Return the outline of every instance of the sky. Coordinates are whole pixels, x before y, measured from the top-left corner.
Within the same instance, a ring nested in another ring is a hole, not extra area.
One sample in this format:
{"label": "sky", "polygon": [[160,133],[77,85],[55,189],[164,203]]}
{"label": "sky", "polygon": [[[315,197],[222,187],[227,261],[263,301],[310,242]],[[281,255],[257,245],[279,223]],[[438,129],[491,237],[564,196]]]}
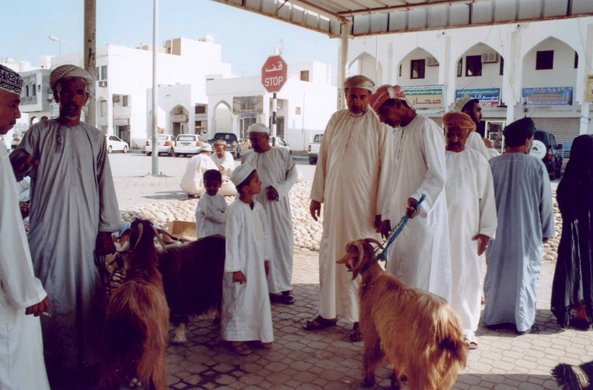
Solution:
{"label": "sky", "polygon": [[[337,73],[339,39],[330,39],[326,35],[209,0],[159,0],[159,27],[158,42],[160,46],[167,39],[182,37],[196,39],[208,34],[212,34],[215,43],[222,45],[222,61],[232,63],[232,72],[236,75],[257,75],[268,56],[272,55],[280,40],[284,41],[283,59],[288,62],[314,60],[331,64],[333,73]],[[39,66],[39,57],[43,55],[59,56],[59,42],[48,40],[50,35],[62,38],[61,54],[73,53],[73,47],[80,52],[83,48],[84,20],[84,0],[21,0],[4,2],[2,7],[3,21],[0,25],[0,57],[11,57],[21,61],[28,61],[34,66]],[[144,44],[152,44],[153,2],[149,0],[97,0],[97,47],[110,43],[134,47]]]}

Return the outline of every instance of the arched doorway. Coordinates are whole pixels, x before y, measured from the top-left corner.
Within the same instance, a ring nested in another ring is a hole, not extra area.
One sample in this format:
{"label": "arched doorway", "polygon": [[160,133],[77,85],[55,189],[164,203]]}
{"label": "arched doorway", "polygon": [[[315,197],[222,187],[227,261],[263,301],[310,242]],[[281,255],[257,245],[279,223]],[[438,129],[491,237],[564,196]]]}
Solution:
{"label": "arched doorway", "polygon": [[220,132],[224,132],[233,133],[233,120],[231,106],[226,101],[222,100],[215,105],[213,113],[212,124],[213,131],[212,134],[213,135]]}
{"label": "arched doorway", "polygon": [[397,72],[397,84],[401,86],[414,86],[437,85],[439,81],[439,61],[427,51],[421,48],[416,48],[403,58],[401,62],[398,65]]}
{"label": "arched doorway", "polygon": [[177,105],[170,111],[171,127],[171,133],[175,138],[180,134],[186,134],[190,132],[188,125],[189,117],[189,111],[181,105]]}
{"label": "arched doorway", "polygon": [[382,85],[382,81],[383,69],[382,65],[380,61],[376,61],[376,57],[373,56],[366,52],[363,52],[352,61],[349,65],[348,72],[349,76],[358,75],[358,74],[363,75],[368,77],[375,82],[375,85],[378,86]]}

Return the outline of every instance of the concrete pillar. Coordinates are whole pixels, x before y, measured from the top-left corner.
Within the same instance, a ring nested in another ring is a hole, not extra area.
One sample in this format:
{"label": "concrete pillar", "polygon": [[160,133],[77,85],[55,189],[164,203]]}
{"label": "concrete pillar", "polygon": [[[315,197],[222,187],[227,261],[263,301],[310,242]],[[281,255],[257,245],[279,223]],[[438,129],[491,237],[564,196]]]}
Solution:
{"label": "concrete pillar", "polygon": [[348,39],[350,34],[351,22],[347,21],[341,25],[341,40],[339,56],[340,57],[338,69],[338,89],[339,93],[338,106],[338,111],[346,108],[345,92],[343,87],[346,77],[348,73],[348,47],[349,43]]}
{"label": "concrete pillar", "polygon": [[153,66],[152,73],[153,71],[152,84],[152,175],[155,176],[159,175],[158,168],[158,141],[157,143],[158,135],[158,93],[157,70],[158,46],[158,0],[153,0]]}
{"label": "concrete pillar", "polygon": [[[593,24],[589,24],[587,27],[586,37],[583,37],[586,43],[586,45],[583,59],[579,61],[579,72],[577,72],[579,78],[577,84],[583,83],[582,94],[581,118],[580,127],[580,134],[592,134],[593,128],[593,124],[591,112],[591,102],[586,101],[586,80],[588,75],[593,73],[593,69],[591,65],[593,62]],[[581,74],[580,70],[581,66],[584,70]]]}
{"label": "concrete pillar", "polygon": [[[93,75],[95,80],[97,79],[96,68],[96,0],[85,0],[84,5],[84,50],[83,54],[84,68],[89,74]],[[87,116],[85,122],[94,127],[96,127],[96,81],[90,87],[90,95],[87,108]]]}

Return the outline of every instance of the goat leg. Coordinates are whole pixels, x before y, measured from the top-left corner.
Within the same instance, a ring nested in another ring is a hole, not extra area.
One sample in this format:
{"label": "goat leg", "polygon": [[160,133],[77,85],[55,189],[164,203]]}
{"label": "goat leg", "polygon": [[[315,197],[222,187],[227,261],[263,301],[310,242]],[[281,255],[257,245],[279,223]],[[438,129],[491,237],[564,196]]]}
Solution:
{"label": "goat leg", "polygon": [[372,387],[375,383],[375,373],[378,366],[382,361],[384,356],[383,352],[381,348],[380,339],[376,333],[371,335],[369,340],[369,335],[363,333],[365,341],[364,354],[363,361],[364,365],[365,377],[362,384],[365,387]]}
{"label": "goat leg", "polygon": [[391,375],[391,389],[394,390],[400,390],[401,386],[401,384],[398,373],[394,369],[394,371]]}

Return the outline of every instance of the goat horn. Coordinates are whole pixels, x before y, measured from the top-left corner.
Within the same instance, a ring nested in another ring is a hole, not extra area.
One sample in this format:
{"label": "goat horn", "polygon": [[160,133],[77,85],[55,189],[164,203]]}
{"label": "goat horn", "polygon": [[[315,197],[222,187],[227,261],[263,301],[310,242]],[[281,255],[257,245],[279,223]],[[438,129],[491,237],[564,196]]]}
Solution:
{"label": "goat horn", "polygon": [[136,249],[140,241],[143,234],[143,224],[141,223],[139,224],[138,225],[138,238],[135,244],[133,249]]}
{"label": "goat horn", "polygon": [[364,258],[364,253],[365,253],[363,245],[361,241],[362,240],[358,240],[353,244],[357,247],[359,254],[358,253],[359,259],[358,266],[360,266],[360,264]]}
{"label": "goat horn", "polygon": [[160,235],[157,230],[151,222],[151,226],[162,248],[164,253],[167,253],[167,250],[163,241]]}
{"label": "goat horn", "polygon": [[382,249],[384,249],[383,245],[377,240],[375,239],[370,238],[365,240],[370,244],[374,243],[375,244]]}

